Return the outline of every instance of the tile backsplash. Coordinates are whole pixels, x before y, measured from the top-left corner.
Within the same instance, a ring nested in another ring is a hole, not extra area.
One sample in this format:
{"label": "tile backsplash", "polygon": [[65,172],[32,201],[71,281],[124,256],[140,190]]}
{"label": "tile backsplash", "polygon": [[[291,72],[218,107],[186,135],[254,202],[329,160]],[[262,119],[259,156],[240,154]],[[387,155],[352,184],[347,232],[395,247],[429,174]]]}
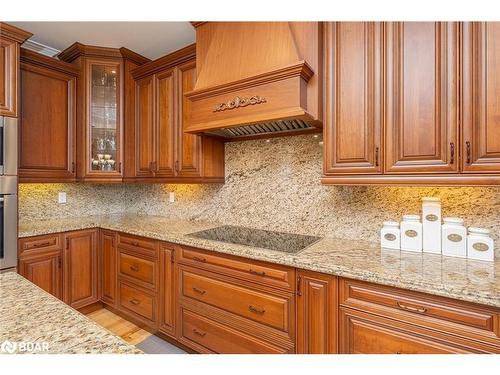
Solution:
{"label": "tile backsplash", "polygon": [[[399,220],[403,213],[420,213],[422,196],[436,196],[442,198],[443,216],[460,216],[466,220],[466,225],[489,227],[496,242],[497,256],[500,256],[500,188],[476,188],[348,187],[322,186],[320,182],[322,170],[322,152],[321,139],[310,135],[293,137],[226,143],[226,184],[203,185],[122,184],[118,185],[66,184],[20,184],[19,189],[19,215],[22,220],[89,215],[119,213],[123,212],[167,216],[175,218],[217,221],[222,223],[318,235],[329,235],[341,238],[363,239],[378,241],[378,233],[383,220]],[[67,192],[67,204],[57,204],[57,194],[60,190]],[[169,194],[175,191],[176,201],[169,204]]]}

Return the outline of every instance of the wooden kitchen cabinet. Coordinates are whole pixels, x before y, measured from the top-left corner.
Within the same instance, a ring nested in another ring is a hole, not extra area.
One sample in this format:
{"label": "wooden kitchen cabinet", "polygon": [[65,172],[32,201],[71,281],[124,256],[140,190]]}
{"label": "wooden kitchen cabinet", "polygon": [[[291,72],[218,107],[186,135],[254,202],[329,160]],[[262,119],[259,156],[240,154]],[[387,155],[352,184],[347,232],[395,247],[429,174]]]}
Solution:
{"label": "wooden kitchen cabinet", "polygon": [[53,250],[51,251],[41,251],[36,254],[19,258],[19,268],[18,272],[27,279],[44,290],[62,300],[62,267],[61,250]]}
{"label": "wooden kitchen cabinet", "polygon": [[128,126],[133,126],[134,111],[124,111],[125,104],[130,102],[123,96],[130,93],[129,87],[131,83],[129,61],[137,67],[149,60],[125,48],[116,49],[84,45],[76,42],[58,55],[59,59],[72,64],[78,68],[80,72],[77,95],[77,141],[77,179],[83,181],[106,182],[119,182],[123,179],[124,143],[124,129],[126,120]]}
{"label": "wooden kitchen cabinet", "polygon": [[176,304],[175,271],[175,251],[173,246],[168,244],[162,243],[160,246],[160,268],[161,266],[160,277],[161,282],[160,289],[160,322],[159,327],[160,331],[168,335],[175,337],[175,319],[177,302]]}
{"label": "wooden kitchen cabinet", "polygon": [[63,286],[64,296],[64,301],[73,308],[80,308],[98,301],[99,300],[98,285],[98,229],[91,229],[81,231],[69,232],[65,234],[65,246],[63,255],[64,269],[64,282]]}
{"label": "wooden kitchen cabinet", "polygon": [[18,117],[18,94],[19,90],[18,86],[19,72],[19,46],[25,41],[30,38],[32,34],[4,22],[0,22],[0,116]]}
{"label": "wooden kitchen cabinet", "polygon": [[224,147],[223,142],[212,137],[207,137],[185,133],[184,130],[190,108],[190,102],[184,97],[184,93],[190,91],[194,86],[196,78],[195,46],[192,45],[144,65],[134,70],[133,74],[136,80],[136,114],[135,135],[128,133],[136,138],[135,149],[126,151],[135,155],[135,173],[127,178],[138,181],[161,182],[223,182],[224,172]]}
{"label": "wooden kitchen cabinet", "polygon": [[459,96],[458,92],[459,78],[459,24],[455,22],[388,22],[386,26],[386,85],[387,89],[386,104],[385,151],[385,173],[458,173],[459,160],[457,151],[459,128]]}
{"label": "wooden kitchen cabinet", "polygon": [[500,22],[464,22],[463,27],[463,63],[462,67],[463,79],[463,138],[461,146],[463,172],[468,174],[473,173],[496,174],[500,173]]}
{"label": "wooden kitchen cabinet", "polygon": [[297,299],[296,303],[297,307],[297,354],[333,354],[337,353],[338,331],[338,286],[337,277],[309,271],[299,270],[297,274]]}
{"label": "wooden kitchen cabinet", "polygon": [[382,103],[382,70],[383,22],[330,22],[325,24],[325,43],[327,47],[325,52],[327,100],[325,110],[326,123],[329,125],[324,128],[324,175],[349,174],[378,174],[382,172]]}
{"label": "wooden kitchen cabinet", "polygon": [[115,232],[102,230],[101,234],[99,250],[100,297],[103,302],[114,307],[116,305],[117,277],[117,259],[116,236]]}
{"label": "wooden kitchen cabinet", "polygon": [[76,159],[76,84],[79,73],[74,66],[46,56],[21,48],[21,82],[19,134],[19,182],[70,182],[76,179],[75,163]]}

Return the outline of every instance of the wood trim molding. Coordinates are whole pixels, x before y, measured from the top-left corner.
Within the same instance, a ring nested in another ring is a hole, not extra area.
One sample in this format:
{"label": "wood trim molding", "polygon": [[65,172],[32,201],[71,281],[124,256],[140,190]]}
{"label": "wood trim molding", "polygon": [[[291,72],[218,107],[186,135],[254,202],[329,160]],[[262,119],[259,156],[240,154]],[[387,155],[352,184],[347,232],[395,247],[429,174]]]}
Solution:
{"label": "wood trim molding", "polygon": [[80,74],[79,69],[73,65],[44,55],[21,47],[20,50],[20,63],[27,63],[38,66],[51,69],[60,72],[78,77]]}
{"label": "wood trim molding", "polygon": [[293,77],[299,76],[307,83],[314,73],[311,67],[304,61],[300,61],[299,63],[291,65],[268,72],[263,73],[258,75],[219,85],[191,91],[185,94],[186,97],[193,101],[202,99],[233,91],[245,89]]}
{"label": "wood trim molding", "polygon": [[195,28],[197,28],[202,25],[208,22],[206,21],[190,21],[191,25]]}
{"label": "wood trim molding", "polygon": [[142,65],[147,63],[151,61],[152,60],[139,54],[125,47],[120,47],[119,50],[123,58],[131,61],[139,65]]}
{"label": "wood trim molding", "polygon": [[79,42],[74,42],[71,46],[60,52],[57,56],[60,60],[65,62],[70,63],[80,57],[103,58],[123,58],[128,59],[138,64],[143,64],[151,60],[135,52],[124,47],[118,48],[112,48],[88,45],[85,45]]}
{"label": "wood trim molding", "polygon": [[181,64],[192,59],[196,58],[196,44],[192,44],[183,48],[159,58],[155,60],[149,62],[135,69],[131,72],[133,76],[136,80],[156,73],[173,67]]}
{"label": "wood trim molding", "polygon": [[30,38],[33,34],[31,33],[16,27],[3,22],[0,22],[0,36],[14,41],[20,44],[24,43],[26,40]]}
{"label": "wood trim molding", "polygon": [[352,175],[325,176],[321,179],[321,183],[325,185],[335,185],[354,186],[373,185],[396,186],[422,186],[445,187],[487,186],[500,186],[500,175],[476,174],[478,175],[466,174],[440,174],[432,175],[429,174],[425,175],[360,175],[356,176]]}

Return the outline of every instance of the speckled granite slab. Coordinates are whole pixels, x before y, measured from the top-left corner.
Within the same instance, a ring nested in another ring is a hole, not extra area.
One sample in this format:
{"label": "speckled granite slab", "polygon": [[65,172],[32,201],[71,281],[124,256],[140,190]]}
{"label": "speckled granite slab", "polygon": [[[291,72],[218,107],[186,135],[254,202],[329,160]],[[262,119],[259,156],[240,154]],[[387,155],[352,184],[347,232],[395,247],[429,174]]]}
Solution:
{"label": "speckled granite slab", "polygon": [[153,216],[121,215],[26,222],[20,223],[18,234],[22,237],[94,227],[99,227],[208,250],[260,260],[356,279],[428,293],[491,306],[500,307],[500,262],[493,263],[454,258],[431,254],[421,254],[379,249],[379,243],[357,240],[346,240],[326,237],[298,253],[294,254],[241,245],[236,245],[192,237],[187,234],[216,227],[218,223],[179,220]]}
{"label": "speckled granite slab", "polygon": [[143,352],[122,340],[94,322],[14,272],[0,273],[0,343],[4,343],[7,339],[11,344],[2,347],[1,353],[27,353],[22,347],[26,343],[36,343],[40,349],[29,353],[72,354],[97,354],[104,353],[127,354],[138,354]]}

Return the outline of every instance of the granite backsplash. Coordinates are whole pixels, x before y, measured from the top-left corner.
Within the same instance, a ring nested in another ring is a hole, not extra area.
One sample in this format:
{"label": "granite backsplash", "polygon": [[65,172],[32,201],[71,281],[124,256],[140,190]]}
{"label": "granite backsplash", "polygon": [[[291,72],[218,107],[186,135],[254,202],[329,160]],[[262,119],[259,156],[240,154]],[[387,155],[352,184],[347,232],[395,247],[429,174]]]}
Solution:
{"label": "granite backsplash", "polygon": [[[315,235],[328,235],[342,238],[378,241],[379,231],[383,220],[399,220],[403,213],[420,213],[421,197],[436,196],[442,198],[443,216],[460,216],[466,219],[466,224],[490,228],[496,242],[497,256],[500,256],[500,188],[475,188],[349,187],[321,186],[320,182],[322,167],[322,153],[321,138],[310,135],[293,137],[226,143],[226,184],[204,185],[125,184],[116,185],[88,184],[20,184],[19,189],[19,215],[22,220],[120,213],[132,213],[158,215],[174,218],[208,220],[229,224]],[[57,204],[57,194],[61,191],[67,192],[67,204]],[[170,191],[176,192],[176,202],[169,203]]]}

